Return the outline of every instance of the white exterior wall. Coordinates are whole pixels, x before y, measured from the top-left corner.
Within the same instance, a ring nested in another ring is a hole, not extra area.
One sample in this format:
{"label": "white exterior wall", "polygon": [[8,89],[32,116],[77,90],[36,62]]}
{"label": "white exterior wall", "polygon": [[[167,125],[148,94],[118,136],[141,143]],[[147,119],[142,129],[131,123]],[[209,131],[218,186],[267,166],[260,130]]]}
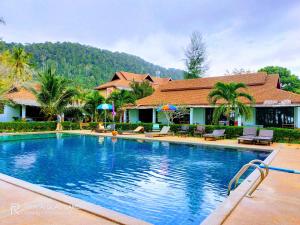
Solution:
{"label": "white exterior wall", "polygon": [[193,108],[193,124],[200,124],[204,125],[205,123],[205,108]]}
{"label": "white exterior wall", "polygon": [[13,107],[11,106],[5,105],[4,108],[4,113],[2,114],[0,114],[0,122],[9,122],[14,121],[13,117],[20,117],[20,106],[18,105]]}
{"label": "white exterior wall", "polygon": [[128,110],[129,112],[129,118],[128,118],[130,123],[137,123],[139,120],[139,114],[138,109],[130,109]]}
{"label": "white exterior wall", "polygon": [[294,115],[295,123],[295,127],[300,128],[300,107],[295,107],[294,110]]}

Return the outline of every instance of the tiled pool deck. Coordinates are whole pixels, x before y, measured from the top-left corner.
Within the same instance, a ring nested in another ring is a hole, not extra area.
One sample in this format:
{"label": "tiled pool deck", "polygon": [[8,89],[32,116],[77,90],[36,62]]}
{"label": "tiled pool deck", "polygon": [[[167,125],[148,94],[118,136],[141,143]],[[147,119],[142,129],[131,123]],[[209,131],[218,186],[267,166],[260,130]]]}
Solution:
{"label": "tiled pool deck", "polygon": [[[147,223],[90,204],[55,192],[46,190],[37,187],[36,190],[28,190],[32,188],[26,188],[27,183],[16,179],[0,174],[0,218],[1,224],[47,224],[51,225],[62,224],[147,224]],[[268,176],[254,193],[252,198],[244,197],[232,212],[222,223],[225,224],[283,224],[300,224],[300,175],[286,173],[274,171],[270,171]],[[271,146],[259,146],[262,149],[280,149],[270,165],[300,170],[300,145],[294,144],[275,144]],[[165,141],[172,141],[209,144],[236,147],[240,148],[244,147],[256,149],[258,146],[236,144],[236,140],[205,141],[199,138],[168,136],[154,139]],[[139,138],[143,139],[145,135],[131,135],[126,138]],[[73,131],[71,133],[92,134],[90,131]],[[60,202],[56,199],[64,199]],[[104,134],[109,136],[111,134]]]}

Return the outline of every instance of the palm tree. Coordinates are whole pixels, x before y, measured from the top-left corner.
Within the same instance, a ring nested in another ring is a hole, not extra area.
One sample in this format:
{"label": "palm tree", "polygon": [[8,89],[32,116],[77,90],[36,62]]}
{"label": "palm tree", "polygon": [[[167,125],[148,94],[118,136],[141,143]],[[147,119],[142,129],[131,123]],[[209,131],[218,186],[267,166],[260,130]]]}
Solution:
{"label": "palm tree", "polygon": [[98,105],[104,102],[104,97],[100,95],[98,91],[92,91],[86,95],[84,99],[85,103],[83,108],[86,113],[90,116],[92,121],[96,122],[99,120],[99,116],[100,116],[98,111],[97,108]]}
{"label": "palm tree", "polygon": [[150,85],[149,81],[148,81],[144,80],[146,81],[140,82],[133,81],[130,85],[136,98],[136,99],[140,99],[148,96],[152,94],[154,91],[153,87]]}
{"label": "palm tree", "polygon": [[31,68],[31,64],[30,62],[31,58],[31,54],[26,53],[23,48],[18,47],[13,49],[12,52],[8,50],[4,51],[0,56],[0,62],[2,67],[6,68],[8,75],[7,77],[12,81],[13,85],[18,86],[22,83],[26,81],[31,79],[33,74],[33,70]]}
{"label": "palm tree", "polygon": [[56,75],[53,69],[49,68],[49,69],[42,73],[38,74],[38,80],[40,84],[40,89],[39,91],[31,89],[34,94],[36,95],[37,99],[41,106],[41,110],[50,121],[56,116],[60,116],[64,111],[68,105],[72,103],[72,98],[78,94],[77,90],[68,86],[70,82],[66,79],[60,76]]}
{"label": "palm tree", "polygon": [[122,122],[122,116],[124,111],[123,107],[127,104],[134,104],[136,100],[135,96],[132,91],[124,90],[118,90],[111,93],[111,94],[107,100],[107,102],[113,103],[115,107],[116,115],[119,119],[120,122]]}
{"label": "palm tree", "polygon": [[235,116],[244,116],[246,120],[251,118],[251,107],[241,101],[243,99],[249,101],[251,106],[254,102],[254,97],[249,94],[241,90],[242,89],[246,90],[247,86],[243,83],[234,83],[236,82],[229,83],[225,83],[219,82],[215,84],[215,85],[213,90],[209,93],[208,98],[209,102],[213,105],[219,105],[214,109],[213,116],[213,123],[217,123],[219,119],[222,115],[226,116],[227,120],[234,120]]}

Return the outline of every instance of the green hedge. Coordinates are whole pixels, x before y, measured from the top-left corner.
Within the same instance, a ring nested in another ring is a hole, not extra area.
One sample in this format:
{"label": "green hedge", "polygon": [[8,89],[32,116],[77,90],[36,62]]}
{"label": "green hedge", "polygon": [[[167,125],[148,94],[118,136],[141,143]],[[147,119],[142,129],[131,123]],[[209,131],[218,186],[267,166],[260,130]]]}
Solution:
{"label": "green hedge", "polygon": [[[0,132],[21,132],[44,131],[54,131],[56,128],[56,122],[2,122],[0,125]],[[300,143],[300,129],[273,128],[265,128],[274,130],[274,141],[279,142]],[[229,126],[205,125],[205,132],[208,133],[212,132],[215,129],[225,129],[226,138],[235,138],[242,135],[243,131],[243,127]],[[143,126],[145,129],[145,131],[152,131],[152,123],[116,123],[116,130],[124,131],[127,130],[132,130],[139,126]],[[75,130],[80,129],[79,123],[69,122],[63,122],[62,125],[64,130]],[[172,124],[170,130],[176,134],[180,129],[182,125]],[[194,136],[194,131],[197,125],[189,125],[190,127],[189,136]],[[90,123],[88,129],[92,130],[96,127],[98,123]],[[111,125],[111,122],[106,123]],[[164,125],[160,125],[161,128]]]}
{"label": "green hedge", "polygon": [[0,122],[0,132],[24,132],[43,131],[52,131],[56,129],[56,122]]}
{"label": "green hedge", "polygon": [[79,130],[80,128],[80,124],[75,122],[69,122],[65,121],[67,122],[62,122],[63,131],[64,130]]}

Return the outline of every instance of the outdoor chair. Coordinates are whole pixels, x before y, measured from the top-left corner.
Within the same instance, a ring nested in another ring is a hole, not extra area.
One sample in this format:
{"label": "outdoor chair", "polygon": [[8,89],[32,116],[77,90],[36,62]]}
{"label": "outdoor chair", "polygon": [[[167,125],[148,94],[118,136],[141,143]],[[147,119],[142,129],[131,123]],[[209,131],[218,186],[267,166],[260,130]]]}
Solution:
{"label": "outdoor chair", "polygon": [[145,137],[153,138],[154,137],[158,137],[170,135],[169,130],[170,132],[170,126],[163,126],[161,130],[158,132],[153,132],[145,133]]}
{"label": "outdoor chair", "polygon": [[103,123],[98,123],[95,129],[91,130],[96,132],[99,133],[105,133],[105,126],[104,128]]}
{"label": "outdoor chair", "polygon": [[187,135],[189,133],[189,129],[190,129],[188,125],[182,125],[179,131],[178,132],[179,135]]}
{"label": "outdoor chair", "polygon": [[219,130],[214,130],[212,133],[206,134],[203,135],[204,139],[205,140],[209,138],[209,139],[214,140],[220,139],[225,137],[225,129],[221,129]]}
{"label": "outdoor chair", "polygon": [[142,133],[144,132],[144,127],[142,126],[138,126],[136,129],[127,131],[123,131],[122,134],[123,135],[128,135]]}
{"label": "outdoor chair", "polygon": [[274,131],[272,130],[259,130],[259,135],[254,138],[254,139],[256,143],[260,143],[264,144],[265,143],[269,145],[272,143],[273,143],[273,137]]}
{"label": "outdoor chair", "polygon": [[194,131],[194,135],[198,135],[203,136],[203,135],[205,132],[205,127],[201,125],[197,125]]}
{"label": "outdoor chair", "polygon": [[243,135],[237,138],[238,139],[238,143],[247,142],[253,143],[255,142],[255,138],[257,134],[257,130],[256,127],[245,127],[243,130]]}
{"label": "outdoor chair", "polygon": [[89,123],[85,123],[81,122],[79,123],[80,129],[81,130],[85,128],[89,127]]}
{"label": "outdoor chair", "polygon": [[107,126],[106,131],[114,131],[116,126],[115,124],[111,124]]}
{"label": "outdoor chair", "polygon": [[157,132],[160,131],[160,127],[159,124],[153,124],[152,129],[153,132]]}

